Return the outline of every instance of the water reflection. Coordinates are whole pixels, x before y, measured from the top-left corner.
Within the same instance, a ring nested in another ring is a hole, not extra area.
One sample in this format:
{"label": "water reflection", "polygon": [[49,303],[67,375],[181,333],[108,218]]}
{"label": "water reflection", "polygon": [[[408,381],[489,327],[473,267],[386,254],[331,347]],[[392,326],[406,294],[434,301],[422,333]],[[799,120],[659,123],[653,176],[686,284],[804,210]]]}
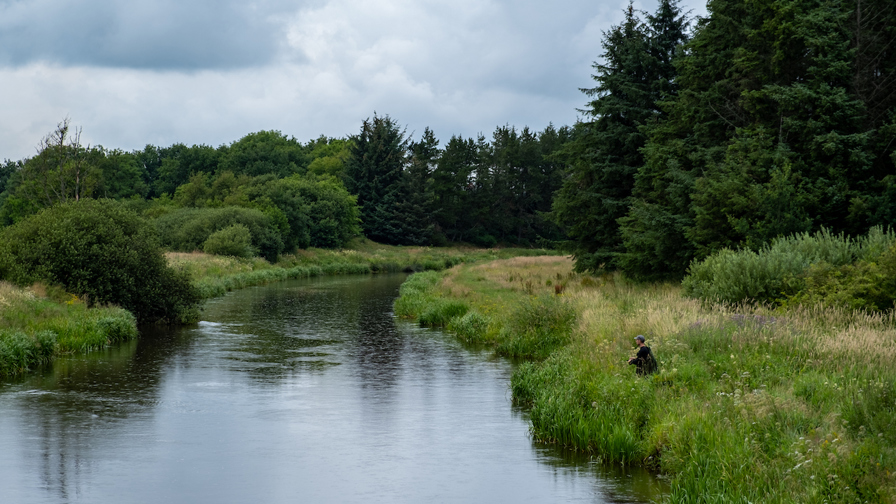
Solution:
{"label": "water reflection", "polygon": [[511,369],[507,362],[464,347],[449,336],[392,318],[391,305],[402,275],[289,282],[236,292],[208,304],[200,325],[175,331],[144,332],[140,340],[103,353],[59,361],[49,370],[0,385],[0,485],[4,502],[295,502],[483,502],[493,500],[523,502],[645,502],[662,494],[662,484],[645,473],[601,467],[580,456],[530,442],[525,412],[511,407],[507,385]]}

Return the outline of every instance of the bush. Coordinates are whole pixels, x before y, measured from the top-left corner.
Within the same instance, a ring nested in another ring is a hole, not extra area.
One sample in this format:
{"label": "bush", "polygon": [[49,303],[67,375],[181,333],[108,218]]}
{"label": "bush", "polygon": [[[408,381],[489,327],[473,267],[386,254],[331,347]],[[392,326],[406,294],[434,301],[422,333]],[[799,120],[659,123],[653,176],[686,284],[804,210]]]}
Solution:
{"label": "bush", "polygon": [[315,180],[296,175],[287,178],[273,181],[265,185],[255,199],[260,202],[264,201],[273,206],[285,219],[288,231],[285,241],[288,248],[301,247],[338,248],[346,245],[349,240],[360,233],[359,220],[359,211],[356,197],[349,194],[342,183],[334,178],[325,176]]}
{"label": "bush", "polygon": [[827,263],[813,264],[804,275],[805,288],[793,295],[787,300],[787,304],[822,304],[845,307],[853,310],[882,311],[893,308],[896,301],[896,244],[874,261],[860,261],[856,263],[837,267]]}
{"label": "bush", "polygon": [[69,292],[86,297],[90,305],[112,303],[131,311],[141,323],[160,321],[187,321],[197,315],[199,296],[184,273],[175,271],[168,267],[152,224],[112,200],[82,200],[50,207],[0,232],[0,276],[19,285],[29,285],[38,282],[61,285]]}
{"label": "bush", "polygon": [[203,251],[209,254],[231,256],[248,258],[254,256],[254,250],[251,245],[251,234],[248,228],[241,224],[235,224],[212,233],[203,245]]}
{"label": "bush", "polygon": [[205,242],[216,232],[238,224],[245,226],[251,234],[251,245],[268,261],[275,262],[284,247],[283,239],[271,218],[260,210],[240,207],[223,207],[219,208],[181,208],[162,216],[154,221],[159,232],[162,245],[176,251],[190,252],[203,249]]}
{"label": "bush", "polygon": [[[689,269],[689,273],[682,283],[686,295],[704,300],[734,303],[744,301],[767,302],[781,302],[806,288],[811,276],[824,283],[830,283],[820,277],[829,277],[834,270],[838,271],[857,260],[873,261],[896,240],[896,236],[890,231],[873,228],[868,235],[855,240],[843,235],[833,235],[825,229],[812,235],[805,233],[777,239],[757,252],[746,250],[734,251],[726,249],[712,255],[701,262],[694,262]],[[814,265],[815,272],[807,276],[806,272]]]}

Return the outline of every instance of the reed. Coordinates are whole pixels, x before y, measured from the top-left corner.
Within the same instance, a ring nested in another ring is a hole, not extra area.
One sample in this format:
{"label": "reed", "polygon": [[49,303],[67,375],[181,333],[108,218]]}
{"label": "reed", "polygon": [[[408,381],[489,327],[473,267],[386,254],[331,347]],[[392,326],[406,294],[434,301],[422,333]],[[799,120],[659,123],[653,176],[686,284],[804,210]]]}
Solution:
{"label": "reed", "polygon": [[[0,282],[0,375],[18,374],[45,365],[58,355],[70,353],[82,353],[96,350],[117,342],[133,339],[137,336],[136,320],[129,311],[115,307],[98,307],[90,308],[81,300],[58,290],[39,285],[25,290],[5,282]],[[58,299],[46,297],[47,292]]]}
{"label": "reed", "polygon": [[[757,304],[715,305],[682,296],[681,287],[673,284],[632,284],[619,275],[589,276],[574,274],[568,259],[543,257],[532,260],[516,259],[460,266],[420,283],[421,296],[411,304],[419,314],[431,299],[461,299],[471,310],[447,324],[464,340],[486,341],[498,349],[533,326],[530,311],[546,298],[573,312],[565,343],[551,344],[546,356],[529,349],[531,360],[518,366],[511,380],[513,399],[529,409],[533,438],[589,452],[604,462],[645,465],[666,474],[672,483],[667,502],[769,502],[773,503],[896,502],[896,316],[893,311],[874,313],[821,305],[775,308]],[[626,361],[634,352],[634,335],[644,334],[660,363],[659,373],[640,379]],[[565,285],[559,296],[552,286]]]}

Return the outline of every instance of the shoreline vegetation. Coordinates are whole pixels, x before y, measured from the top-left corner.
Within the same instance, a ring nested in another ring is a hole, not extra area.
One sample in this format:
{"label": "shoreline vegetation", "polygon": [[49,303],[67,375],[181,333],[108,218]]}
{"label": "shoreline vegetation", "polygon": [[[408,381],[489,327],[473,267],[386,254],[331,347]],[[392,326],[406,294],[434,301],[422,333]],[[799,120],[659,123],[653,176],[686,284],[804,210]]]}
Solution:
{"label": "shoreline vegetation", "polygon": [[354,238],[342,249],[308,248],[295,253],[281,255],[276,263],[271,263],[259,257],[248,259],[229,256],[212,255],[201,252],[184,253],[180,252],[167,252],[166,257],[170,266],[187,274],[204,299],[220,296],[231,290],[283,280],[349,274],[372,274],[401,272],[440,271],[461,263],[486,261],[521,256],[537,256],[552,253],[544,249],[504,248],[485,249],[459,246],[449,247],[399,246],[381,244],[362,238]]}
{"label": "shoreline vegetation", "polygon": [[[821,305],[780,308],[747,304],[713,304],[684,296],[681,285],[671,283],[635,284],[617,273],[594,276],[574,272],[571,258],[547,256],[514,258],[456,266],[448,271],[418,273],[407,279],[395,304],[396,315],[431,326],[443,326],[467,343],[494,348],[496,353],[522,360],[511,380],[513,401],[529,408],[533,438],[590,453],[605,463],[642,465],[668,476],[672,487],[667,502],[761,502],[765,503],[896,502],[896,321],[893,310],[875,313]],[[634,337],[642,333],[660,362],[659,373],[640,379],[626,360],[634,354]]]}
{"label": "shoreline vegetation", "polygon": [[37,284],[26,289],[0,280],[0,376],[20,374],[50,362],[54,358],[62,355],[91,352],[112,344],[137,338],[138,333],[136,319],[132,313],[119,307],[88,307],[84,300],[60,289]]}
{"label": "shoreline vegetation", "polygon": [[[349,274],[372,274],[388,272],[409,272],[446,269],[457,264],[498,259],[524,255],[546,255],[549,251],[538,249],[505,248],[501,249],[406,247],[383,245],[360,238],[352,240],[343,250],[315,249],[300,250],[295,254],[281,256],[279,262],[271,263],[260,257],[248,258],[214,255],[201,252],[165,252],[165,262],[180,275],[186,276],[202,300],[220,296],[231,290],[290,279]],[[18,375],[47,364],[58,356],[89,352],[138,337],[138,319],[129,311],[113,305],[89,304],[86,296],[76,296],[59,287],[38,282],[28,287],[22,287],[0,280],[0,376]]]}

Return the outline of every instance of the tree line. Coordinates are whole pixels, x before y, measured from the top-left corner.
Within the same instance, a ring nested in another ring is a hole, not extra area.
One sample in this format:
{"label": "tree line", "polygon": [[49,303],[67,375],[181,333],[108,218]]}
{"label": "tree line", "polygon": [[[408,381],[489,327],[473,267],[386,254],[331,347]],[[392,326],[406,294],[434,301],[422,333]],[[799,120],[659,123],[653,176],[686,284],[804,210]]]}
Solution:
{"label": "tree line", "polygon": [[562,187],[554,199],[553,215],[570,237],[565,245],[575,256],[579,270],[621,270],[631,277],[644,280],[681,279],[690,264],[724,248],[758,250],[776,237],[824,229],[857,237],[877,225],[890,226],[896,218],[896,33],[896,4],[886,0],[709,0],[707,18],[698,19],[692,30],[675,0],[662,0],[656,13],[639,13],[629,6],[624,21],[604,34],[602,62],[595,64],[595,87],[583,90],[591,99],[563,154],[569,166]]}
{"label": "tree line", "polygon": [[0,164],[0,225],[10,225],[56,203],[89,198],[115,198],[157,223],[163,245],[173,249],[203,249],[263,255],[270,259],[299,247],[340,247],[359,233],[382,243],[432,246],[464,241],[478,246],[551,244],[573,253],[580,271],[620,270],[638,280],[680,279],[691,263],[724,248],[757,250],[778,236],[822,230],[856,236],[896,220],[896,6],[887,0],[710,0],[707,18],[689,19],[674,0],[661,0],[654,13],[640,12],[629,6],[622,23],[604,33],[601,58],[594,65],[594,87],[582,90],[589,100],[575,125],[534,130],[499,125],[490,136],[452,136],[443,146],[428,127],[416,138],[392,117],[376,115],[363,121],[358,133],[342,138],[321,137],[304,143],[276,131],[259,131],[221,147],[176,144],[130,152],[81,145],[79,133],[65,121],[41,142],[35,157]]}
{"label": "tree line", "polygon": [[[0,224],[10,225],[52,205],[87,198],[114,198],[156,221],[162,237],[162,244],[176,250],[202,249],[209,236],[225,227],[240,226],[249,229],[251,238],[248,249],[228,247],[228,251],[243,250],[274,260],[282,251],[310,247],[340,247],[359,232],[382,243],[408,245],[444,245],[450,242],[467,242],[484,247],[502,243],[533,245],[543,240],[558,240],[563,236],[558,226],[549,219],[553,192],[560,186],[562,163],[551,156],[569,139],[569,129],[550,126],[539,132],[507,126],[497,127],[490,141],[480,134],[476,139],[453,136],[443,150],[429,127],[416,141],[392,117],[375,115],[363,122],[359,133],[345,138],[320,138],[304,143],[275,131],[254,132],[230,144],[215,148],[205,145],[146,146],[143,150],[130,152],[81,145],[79,132],[66,120],[42,140],[35,157],[3,163],[0,173]],[[228,235],[246,234],[230,229]]]}

